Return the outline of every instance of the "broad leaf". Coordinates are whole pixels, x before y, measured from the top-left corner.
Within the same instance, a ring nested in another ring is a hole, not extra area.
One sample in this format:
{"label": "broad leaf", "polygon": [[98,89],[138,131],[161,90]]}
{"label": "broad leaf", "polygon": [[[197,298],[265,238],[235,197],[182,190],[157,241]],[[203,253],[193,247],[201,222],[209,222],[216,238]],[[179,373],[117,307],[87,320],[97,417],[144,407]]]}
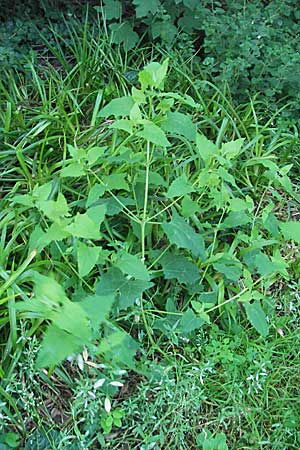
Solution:
{"label": "broad leaf", "polygon": [[58,221],[60,218],[68,215],[69,208],[66,200],[62,193],[59,193],[56,201],[50,200],[44,200],[39,202],[39,206],[42,211],[47,217],[53,221]]}
{"label": "broad leaf", "polygon": [[197,134],[196,143],[200,156],[203,160],[207,166],[212,158],[217,155],[219,151],[217,146],[212,142],[208,140],[205,136],[198,133]]}
{"label": "broad leaf", "polygon": [[166,279],[177,279],[180,283],[187,284],[195,284],[200,278],[200,273],[198,267],[191,262],[184,256],[180,255],[166,254],[161,260],[161,264],[163,269],[164,275]]}
{"label": "broad leaf", "polygon": [[292,240],[299,244],[300,244],[300,222],[298,221],[292,221],[288,222],[281,222],[280,225],[281,230],[285,240]]}
{"label": "broad leaf", "polygon": [[139,257],[130,254],[125,252],[120,252],[119,256],[115,265],[118,268],[124,273],[134,277],[136,279],[146,281],[150,281],[150,276],[148,271],[146,267]]}
{"label": "broad leaf", "polygon": [[242,146],[245,138],[241,138],[234,141],[231,141],[222,145],[221,150],[222,155],[226,157],[225,158],[230,160],[231,159],[236,158],[241,152]]}
{"label": "broad leaf", "polygon": [[78,337],[83,344],[87,344],[91,336],[91,332],[88,323],[87,317],[79,302],[72,302],[68,299],[66,299],[59,309],[51,312],[49,318],[55,326],[73,335]]}
{"label": "broad leaf", "polygon": [[99,230],[99,225],[96,224],[94,220],[91,219],[87,213],[83,214],[78,213],[75,217],[73,222],[69,225],[65,227],[65,231],[69,232],[71,234],[75,237],[79,237],[87,239],[100,239],[101,236]]}
{"label": "broad leaf", "polygon": [[221,229],[232,228],[234,228],[251,223],[252,219],[251,218],[248,214],[243,211],[231,211],[221,225]]}
{"label": "broad leaf", "polygon": [[66,294],[62,286],[53,278],[49,276],[45,276],[35,272],[33,275],[33,280],[35,284],[34,289],[35,296],[37,300],[48,306],[49,308],[53,308],[57,307],[65,302],[67,298]]}
{"label": "broad leaf", "polygon": [[93,268],[96,264],[98,260],[100,251],[100,247],[91,247],[79,241],[77,243],[77,254],[78,266],[79,276],[84,277],[89,274],[89,273]]}
{"label": "broad leaf", "polygon": [[119,173],[114,173],[114,174],[103,176],[103,182],[106,188],[106,189],[113,190],[123,190],[130,191],[129,186],[127,182],[126,181],[127,174],[123,173],[117,174]]}
{"label": "broad leaf", "polygon": [[91,327],[95,330],[97,330],[102,322],[105,322],[108,317],[113,304],[115,300],[115,296],[112,294],[103,296],[97,295],[91,295],[84,298],[80,303],[80,305],[85,312],[91,323]]}
{"label": "broad leaf", "polygon": [[[120,0],[105,0],[105,5],[103,8],[104,14],[106,19],[108,20],[115,19],[119,19],[122,13],[122,5]],[[101,12],[101,8],[99,8],[99,12]]]}
{"label": "broad leaf", "polygon": [[80,177],[84,175],[85,175],[85,173],[84,168],[82,164],[78,162],[73,162],[75,163],[72,163],[63,168],[60,172],[60,176],[63,177]]}
{"label": "broad leaf", "polygon": [[264,337],[268,335],[269,329],[268,322],[267,322],[265,314],[260,303],[261,302],[257,300],[252,303],[244,303],[245,308],[247,316],[248,319],[260,335],[264,336]]}
{"label": "broad leaf", "polygon": [[150,16],[149,15],[149,13],[154,15],[161,6],[161,4],[159,0],[146,0],[148,1],[142,0],[133,0],[133,4],[135,5],[136,9],[136,16],[137,18]]}
{"label": "broad leaf", "polygon": [[168,112],[166,120],[162,124],[162,129],[168,132],[173,135],[179,135],[184,136],[187,140],[191,141],[195,141],[196,137],[196,125],[192,121],[191,116],[178,112]]}
{"label": "broad leaf", "polygon": [[134,357],[140,345],[129,335],[121,330],[119,330],[114,332],[102,339],[98,348],[99,353],[104,355],[106,360],[111,360],[115,364],[125,366],[133,368],[135,367]]}
{"label": "broad leaf", "polygon": [[96,287],[96,291],[98,295],[105,296],[113,294],[118,301],[118,305],[120,309],[126,309],[130,306],[134,305],[135,303],[140,297],[143,292],[153,286],[153,284],[149,282],[141,280],[135,280],[124,275],[119,269],[115,268],[111,268],[105,273],[101,277],[99,282]]}
{"label": "broad leaf", "polygon": [[217,262],[213,264],[214,269],[219,272],[223,273],[226,277],[227,279],[237,282],[242,274],[242,264],[237,260],[228,256],[228,258],[225,254],[223,258],[222,258]]}
{"label": "broad leaf", "polygon": [[185,175],[182,175],[174,180],[171,184],[166,194],[167,197],[170,198],[181,196],[195,191],[194,187],[189,183]]}
{"label": "broad leaf", "polygon": [[160,89],[163,87],[163,83],[168,69],[168,58],[161,64],[156,62],[152,62],[147,65],[139,74],[139,80],[141,84],[143,91],[149,87],[154,87]]}
{"label": "broad leaf", "polygon": [[101,109],[98,115],[101,117],[111,117],[109,116],[120,117],[129,116],[131,110],[134,104],[134,103],[133,99],[129,96],[125,96],[123,97],[117,98],[110,101],[105,107]]}
{"label": "broad leaf", "polygon": [[205,322],[205,321],[200,318],[196,316],[192,309],[188,308],[184,313],[182,317],[180,322],[180,326],[182,333],[187,334],[188,334],[200,328]]}
{"label": "broad leaf", "polygon": [[86,207],[88,207],[92,205],[94,203],[104,194],[106,190],[105,186],[104,186],[100,184],[95,184],[90,190],[88,196],[86,204]]}
{"label": "broad leaf", "polygon": [[132,24],[127,21],[123,21],[120,23],[116,23],[110,24],[110,26],[109,27],[112,33],[112,42],[118,44],[123,44],[125,50],[129,50],[135,46],[139,39],[139,37],[137,33],[133,30],[132,25]]}
{"label": "broad leaf", "polygon": [[144,126],[143,130],[137,133],[137,135],[154,144],[161,147],[166,147],[170,146],[170,143],[166,137],[166,136],[163,130],[159,127],[153,123],[145,123]]}
{"label": "broad leaf", "polygon": [[77,352],[82,348],[82,344],[80,339],[61,329],[53,325],[49,325],[44,335],[40,351],[39,351],[36,364],[38,368],[52,367],[62,362],[66,358]]}
{"label": "broad leaf", "polygon": [[203,260],[206,258],[205,249],[204,239],[200,234],[195,232],[193,228],[180,216],[174,211],[172,219],[170,222],[163,222],[162,227],[168,238],[171,244],[175,244],[177,247],[186,249],[191,251],[194,256],[199,257]]}

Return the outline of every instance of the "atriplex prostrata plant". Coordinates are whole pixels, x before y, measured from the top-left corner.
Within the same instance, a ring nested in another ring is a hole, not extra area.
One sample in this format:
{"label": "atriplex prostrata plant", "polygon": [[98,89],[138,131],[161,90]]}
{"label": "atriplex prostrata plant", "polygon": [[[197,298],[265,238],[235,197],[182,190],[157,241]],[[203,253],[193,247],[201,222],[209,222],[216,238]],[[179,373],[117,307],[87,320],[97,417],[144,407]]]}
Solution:
{"label": "atriplex prostrata plant", "polygon": [[[168,65],[167,59],[163,64],[152,62],[140,72],[137,85],[132,87],[131,94],[111,100],[97,115],[98,133],[92,145],[77,145],[76,139],[67,145],[68,153],[56,166],[52,181],[44,183],[35,181],[30,174],[29,192],[25,194],[14,193],[8,198],[17,215],[30,216],[31,226],[21,231],[22,240],[28,249],[28,258],[3,276],[4,281],[0,289],[3,304],[7,304],[9,313],[16,319],[31,318],[33,331],[46,321],[47,325],[38,359],[38,367],[52,367],[68,356],[82,350],[83,346],[117,366],[135,367],[134,357],[139,347],[148,341],[159,351],[158,342],[166,336],[173,341],[184,340],[218,314],[224,326],[234,325],[239,314],[243,314],[263,337],[268,334],[273,306],[270,290],[278,277],[288,278],[289,255],[283,243],[287,240],[300,241],[300,223],[294,221],[280,222],[274,212],[276,201],[283,198],[285,192],[295,199],[288,175],[291,166],[278,167],[273,154],[249,158],[249,147],[243,138],[226,142],[211,142],[196,127],[201,118],[202,106],[187,95],[163,91]],[[12,322],[11,316],[4,316],[1,324]],[[6,234],[4,230],[1,245],[5,248]],[[9,221],[7,212],[3,220]]]}

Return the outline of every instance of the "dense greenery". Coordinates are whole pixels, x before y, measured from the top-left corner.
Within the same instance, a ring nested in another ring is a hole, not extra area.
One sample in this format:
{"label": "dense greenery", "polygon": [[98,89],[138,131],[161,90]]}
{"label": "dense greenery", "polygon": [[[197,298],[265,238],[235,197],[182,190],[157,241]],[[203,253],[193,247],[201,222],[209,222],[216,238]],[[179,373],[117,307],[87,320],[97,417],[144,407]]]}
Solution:
{"label": "dense greenery", "polygon": [[[2,21],[0,35],[1,55],[0,63],[5,64],[17,64],[24,54],[33,58],[42,52],[40,33],[47,39],[51,38],[47,28],[49,21],[66,39],[68,24],[73,22],[75,17],[82,17],[85,3],[89,5],[89,19],[94,25],[100,21],[106,26],[114,43],[120,43],[127,49],[135,47],[140,39],[160,41],[166,48],[177,46],[190,56],[196,51],[200,62],[202,75],[214,82],[228,83],[232,94],[237,103],[248,100],[249,95],[260,93],[268,110],[275,111],[278,105],[286,107],[281,117],[289,123],[297,121],[296,117],[299,100],[299,79],[298,75],[300,64],[299,24],[300,16],[293,0],[277,0],[270,2],[236,0],[227,2],[206,0],[200,2],[196,0],[140,0],[128,1],[112,0],[82,2],[49,0],[45,1],[37,0],[25,5],[25,11],[23,2],[6,3],[2,9]],[[62,23],[61,18],[62,11],[67,19],[67,23]]]}
{"label": "dense greenery", "polygon": [[[37,36],[20,38],[27,46],[40,36],[40,45],[27,57],[25,53],[14,55],[8,45],[0,82],[1,195],[0,200],[0,378],[0,449],[175,449],[298,449],[300,445],[299,356],[299,196],[297,185],[299,155],[296,116],[290,116],[291,125],[278,119],[297,85],[272,84],[273,71],[255,81],[253,61],[249,70],[241,62],[250,55],[240,52],[240,73],[235,72],[236,48],[228,39],[228,54],[223,48],[222,25],[236,26],[236,38],[246,43],[247,21],[256,15],[269,31],[270,44],[277,43],[267,18],[281,10],[278,2],[263,6],[253,1],[237,11],[235,25],[228,20],[238,2],[203,4],[196,12],[197,2],[155,2],[148,5],[176,6],[176,15],[157,15],[138,0],[132,10],[124,4],[121,41],[110,25],[104,28],[102,12],[61,21],[57,10],[41,3],[36,24],[49,14],[51,28],[31,28]],[[205,11],[204,66],[194,53],[192,29],[186,29],[174,43],[148,42],[148,37],[134,37],[135,49],[130,49],[127,33],[136,14],[133,33],[151,30],[158,19],[183,28],[182,18],[201,13]],[[114,21],[120,2],[105,1],[106,19]],[[281,104],[270,107],[259,97],[259,89]],[[291,9],[286,11],[287,20],[298,21]],[[230,72],[231,90],[221,82]],[[268,59],[270,46],[261,49],[262,58]],[[251,100],[244,92],[255,93]],[[294,43],[286,38],[291,50]]]}

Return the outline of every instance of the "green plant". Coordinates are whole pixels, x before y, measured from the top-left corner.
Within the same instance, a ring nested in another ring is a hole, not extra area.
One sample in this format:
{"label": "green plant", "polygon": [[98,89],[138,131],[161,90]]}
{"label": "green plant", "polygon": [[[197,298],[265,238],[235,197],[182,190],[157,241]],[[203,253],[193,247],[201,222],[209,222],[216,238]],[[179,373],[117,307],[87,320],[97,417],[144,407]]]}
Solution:
{"label": "green plant", "polygon": [[[53,322],[47,328],[38,362],[41,367],[54,365],[86,345],[90,347],[98,336],[100,324],[106,324],[103,339],[95,350],[113,362],[134,366],[133,357],[139,346],[116,322],[108,320],[108,314],[115,318],[129,310],[136,317],[136,332],[141,333],[141,324],[149,342],[156,346],[156,334],[184,337],[211,321],[211,313],[219,311],[229,323],[243,313],[262,336],[268,335],[272,303],[267,291],[275,282],[278,273],[288,280],[288,259],[283,258],[279,250],[280,241],[288,240],[299,241],[299,222],[280,222],[273,213],[274,207],[273,197],[279,196],[280,189],[293,196],[292,186],[287,174],[291,166],[278,167],[272,154],[251,154],[242,138],[221,144],[223,135],[219,135],[215,144],[199,133],[191,117],[201,114],[202,107],[189,96],[162,90],[168,62],[150,63],[139,75],[140,88],[132,87],[132,94],[111,100],[97,115],[99,123],[113,116],[99,141],[87,146],[67,145],[68,157],[56,165],[56,180],[44,184],[36,183],[28,194],[15,194],[10,198],[13,205],[21,205],[23,215],[30,214],[38,224],[30,234],[28,259],[10,276],[1,289],[2,294],[22,275],[22,283],[34,283],[34,297],[17,303],[15,307],[24,317]],[[37,270],[26,269],[37,253],[42,255],[46,252],[59,268],[61,261],[67,262],[73,288],[61,271],[56,278],[39,274]],[[77,191],[78,181],[82,185],[84,179],[85,193]],[[66,193],[72,193],[76,196],[68,200]],[[117,353],[112,353],[112,348],[119,348]]]}
{"label": "green plant", "polygon": [[[292,399],[293,391],[283,386],[284,355],[275,369],[273,385],[269,377],[272,354],[268,348],[269,339],[284,348],[283,341],[276,342],[276,330],[287,330],[289,317],[277,315],[282,293],[274,295],[279,277],[285,286],[291,285],[288,273],[297,273],[299,230],[296,213],[299,200],[288,177],[291,167],[286,162],[292,137],[282,134],[271,125],[272,118],[262,125],[257,117],[256,100],[236,109],[228,95],[214,85],[212,97],[191,82],[189,69],[174,61],[170,75],[166,78],[167,64],[151,63],[137,75],[142,58],[139,50],[124,62],[118,50],[106,50],[106,35],[95,59],[92,55],[96,45],[85,27],[80,36],[71,28],[68,52],[73,54],[73,65],[41,70],[31,65],[31,81],[21,75],[1,81],[1,97],[7,107],[0,113],[3,136],[1,218],[1,357],[5,426],[25,430],[21,398],[28,399],[26,421],[29,414],[43,431],[27,439],[27,447],[38,441],[60,440],[62,447],[73,441],[90,448],[106,441],[105,433],[113,423],[119,427],[122,412],[122,429],[135,420],[116,396],[120,386],[115,372],[125,368],[141,374],[141,393],[154,372],[160,371],[159,362],[173,367],[164,384],[154,385],[162,400],[155,405],[167,413],[176,410],[173,423],[165,420],[166,437],[158,434],[148,420],[140,433],[147,449],[168,441],[168,422],[182,449],[190,424],[180,427],[180,417],[190,409],[203,417],[209,409],[212,424],[204,424],[192,416],[193,431],[189,439],[193,444],[204,426],[214,433],[226,431],[228,445],[252,445],[277,438],[278,446],[297,446],[296,418],[289,422],[281,402],[272,402],[273,411],[281,411],[286,421],[270,431],[262,422],[271,420],[266,413],[257,429],[254,400],[266,411],[265,394],[275,389],[280,398]],[[62,372],[53,366],[71,355],[71,372],[76,367],[76,381],[64,376],[64,383],[72,390],[69,428],[58,432],[38,397],[39,385]],[[50,367],[47,376],[35,366],[36,352],[32,355],[30,368],[21,369],[27,342],[36,334],[44,336],[37,360],[39,367]],[[16,367],[27,381],[29,376],[38,382],[27,391],[22,384],[15,390],[11,381]],[[234,420],[243,421],[247,423],[247,436],[239,436],[234,430]],[[285,368],[284,376],[297,386],[297,378],[290,368]],[[98,370],[90,371],[83,355],[90,355]],[[53,48],[63,63],[64,43]],[[256,345],[242,344],[239,335],[254,340]],[[87,68],[104,72],[102,79],[91,74]],[[181,357],[187,364],[179,375],[178,361]],[[190,362],[196,362],[200,370],[191,369]],[[104,379],[106,383],[95,389],[95,383]],[[128,80],[128,68],[137,76]],[[244,403],[233,408],[242,395]],[[196,394],[192,399],[189,393],[193,387]],[[287,339],[296,342],[295,333]],[[285,428],[290,435],[282,438]]]}

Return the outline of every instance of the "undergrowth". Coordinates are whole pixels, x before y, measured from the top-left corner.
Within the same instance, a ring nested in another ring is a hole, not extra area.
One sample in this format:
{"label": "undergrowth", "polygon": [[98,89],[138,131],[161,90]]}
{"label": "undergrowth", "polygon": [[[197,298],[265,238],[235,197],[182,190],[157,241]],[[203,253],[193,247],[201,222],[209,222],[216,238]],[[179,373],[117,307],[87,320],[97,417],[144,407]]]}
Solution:
{"label": "undergrowth", "polygon": [[292,168],[298,135],[274,127],[274,116],[265,120],[256,98],[236,108],[228,93],[211,84],[208,95],[204,81],[195,81],[190,61],[159,59],[161,50],[140,48],[130,54],[111,46],[107,35],[91,34],[87,22],[80,32],[70,26],[67,41],[53,30],[53,41],[45,42],[56,63],[36,65],[29,62],[26,75],[13,70],[5,72],[0,83],[1,121],[1,179],[0,248],[1,406],[3,425],[2,448],[125,448],[204,448],[266,448],[299,448],[299,403],[296,396],[299,336],[297,328],[299,301],[291,299],[297,295],[300,231],[298,216],[299,195],[293,183],[295,175]]}

